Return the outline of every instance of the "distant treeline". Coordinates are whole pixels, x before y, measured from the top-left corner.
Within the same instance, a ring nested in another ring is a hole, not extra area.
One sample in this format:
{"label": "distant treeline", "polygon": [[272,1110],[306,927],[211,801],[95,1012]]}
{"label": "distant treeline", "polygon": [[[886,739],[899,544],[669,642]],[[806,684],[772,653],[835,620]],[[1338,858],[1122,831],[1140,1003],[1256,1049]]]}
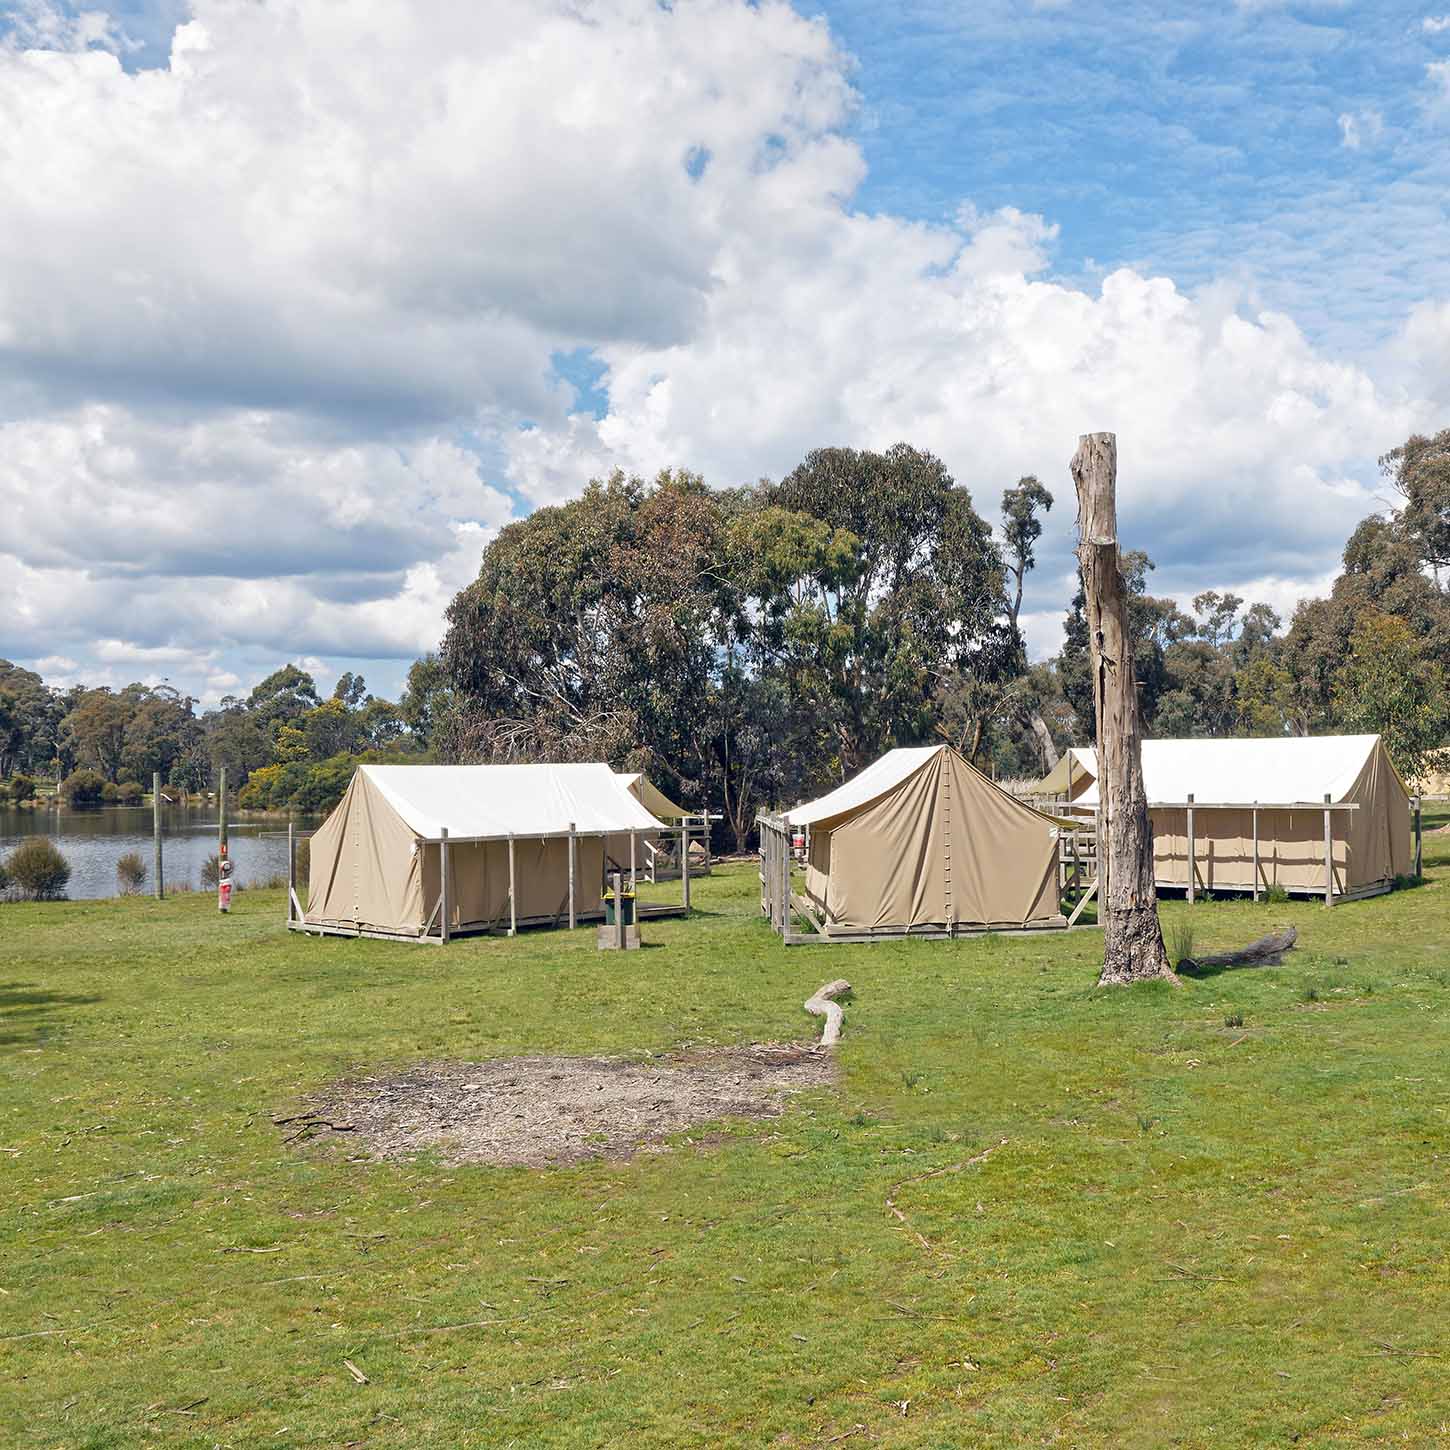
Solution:
{"label": "distant treeline", "polygon": [[[93,770],[106,784],[149,783],[153,769],[181,790],[210,789],[224,764],[244,806],[325,810],[339,797],[359,759],[524,760],[599,759],[648,772],[682,804],[723,814],[727,838],[744,843],[759,806],[792,801],[855,772],[890,746],[947,739],[996,777],[1038,777],[1066,746],[1094,737],[1087,634],[1080,593],[1067,612],[1063,647],[1055,659],[1029,664],[1019,621],[1051,492],[1030,475],[1003,490],[996,534],[938,458],[903,443],[884,452],[816,449],[781,481],[717,490],[684,470],[591,482],[581,497],[509,525],[483,552],[479,577],[452,601],[441,651],[415,662],[398,703],[372,698],[360,678],[346,673],[323,700],[312,677],[291,664],[199,717],[193,701],[163,687],[50,691],[37,675],[0,661],[0,775]],[[1154,562],[1141,550],[1123,556],[1147,733],[1161,737],[1379,731],[1412,785],[1439,766],[1449,734],[1450,601],[1439,574],[1450,561],[1450,431],[1410,439],[1380,461],[1401,505],[1357,526],[1329,595],[1299,604],[1287,628],[1271,608],[1216,589],[1198,594],[1188,612],[1148,591]]]}

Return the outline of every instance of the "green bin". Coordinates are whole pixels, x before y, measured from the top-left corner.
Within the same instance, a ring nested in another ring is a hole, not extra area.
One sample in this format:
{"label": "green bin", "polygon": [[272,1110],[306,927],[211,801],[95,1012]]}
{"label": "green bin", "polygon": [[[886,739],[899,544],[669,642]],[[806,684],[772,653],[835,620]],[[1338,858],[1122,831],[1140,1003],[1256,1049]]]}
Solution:
{"label": "green bin", "polygon": [[[625,891],[620,894],[619,903],[619,911],[623,922],[626,926],[635,924],[636,918],[635,910],[636,898],[633,892]],[[616,902],[613,893],[609,891],[604,898],[605,923],[613,926],[616,922]]]}

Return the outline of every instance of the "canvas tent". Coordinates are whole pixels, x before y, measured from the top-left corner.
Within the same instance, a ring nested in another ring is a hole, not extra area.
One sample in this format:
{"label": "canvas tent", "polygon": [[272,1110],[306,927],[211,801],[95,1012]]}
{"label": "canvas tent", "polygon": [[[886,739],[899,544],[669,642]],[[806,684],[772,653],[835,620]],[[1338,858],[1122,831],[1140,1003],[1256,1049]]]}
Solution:
{"label": "canvas tent", "polygon": [[630,791],[652,815],[662,821],[677,822],[692,814],[675,803],[654,785],[648,777],[640,773],[620,773],[619,777]]}
{"label": "canvas tent", "polygon": [[[1143,741],[1143,773],[1154,833],[1155,876],[1160,887],[1189,889],[1192,863],[1192,891],[1256,891],[1278,885],[1289,891],[1342,899],[1386,890],[1413,866],[1410,798],[1378,735]],[[1073,798],[1074,807],[1095,810],[1099,802],[1094,751],[1080,748],[1072,754],[1091,779]],[[1326,859],[1332,863],[1332,877],[1326,877]]]}
{"label": "canvas tent", "polygon": [[[829,939],[864,940],[883,935],[917,934],[940,936],[985,929],[1064,927],[1058,892],[1059,836],[1063,825],[1012,798],[976,770],[949,745],[894,749],[833,792],[775,817],[761,817],[765,859],[763,906],[790,942],[792,910],[799,910]],[[798,892],[792,884],[789,836],[804,836],[804,868]]]}
{"label": "canvas tent", "polygon": [[307,909],[288,924],[302,930],[444,941],[455,932],[586,918],[601,914],[605,837],[665,829],[606,764],[506,765],[360,765],[340,803],[312,838]]}
{"label": "canvas tent", "polygon": [[1055,767],[1032,788],[1031,795],[1035,798],[1045,798],[1057,801],[1072,802],[1094,782],[1096,772],[1095,757],[1091,750],[1084,751],[1076,747],[1069,747],[1063,753]]}

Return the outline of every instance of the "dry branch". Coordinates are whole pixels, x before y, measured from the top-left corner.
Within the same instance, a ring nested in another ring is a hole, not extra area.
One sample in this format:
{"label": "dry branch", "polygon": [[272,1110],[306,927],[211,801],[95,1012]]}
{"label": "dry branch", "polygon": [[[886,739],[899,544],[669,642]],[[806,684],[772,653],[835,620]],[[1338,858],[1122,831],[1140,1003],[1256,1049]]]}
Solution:
{"label": "dry branch", "polygon": [[843,1009],[834,999],[851,992],[850,983],[842,978],[821,986],[813,996],[804,1003],[804,1010],[813,1015],[821,1016],[825,1019],[822,1032],[821,1046],[829,1047],[838,1044],[843,1018]]}
{"label": "dry branch", "polygon": [[1180,970],[1191,971],[1207,967],[1223,967],[1243,965],[1281,965],[1283,953],[1293,948],[1297,940],[1297,928],[1291,926],[1279,932],[1273,932],[1238,950],[1187,958],[1180,962]]}

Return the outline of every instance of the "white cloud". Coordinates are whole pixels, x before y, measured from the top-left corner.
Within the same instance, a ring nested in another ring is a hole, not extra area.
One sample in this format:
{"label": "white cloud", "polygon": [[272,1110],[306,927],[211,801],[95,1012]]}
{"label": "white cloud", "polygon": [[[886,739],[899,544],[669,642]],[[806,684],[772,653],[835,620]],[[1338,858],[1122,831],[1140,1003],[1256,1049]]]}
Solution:
{"label": "white cloud", "polygon": [[1430,91],[1429,107],[1435,112],[1443,112],[1450,107],[1450,60],[1442,60],[1427,63],[1425,69]]}
{"label": "white cloud", "polygon": [[1450,15],[1442,16],[1427,16],[1422,19],[1421,28],[1426,34],[1438,34],[1450,32]]}
{"label": "white cloud", "polygon": [[1347,149],[1360,150],[1365,144],[1378,141],[1384,132],[1383,116],[1377,110],[1365,109],[1356,113],[1350,112],[1342,113],[1338,118],[1342,143]]}
{"label": "white cloud", "polygon": [[[782,472],[823,442],[882,446],[903,438],[937,451],[990,514],[1002,487],[1031,470],[1059,494],[1035,586],[1069,593],[1066,463],[1080,431],[1111,427],[1120,433],[1126,534],[1158,556],[1160,593],[1268,579],[1285,592],[1323,576],[1353,522],[1373,505],[1374,457],[1431,417],[1411,359],[1440,357],[1439,322],[1417,315],[1384,365],[1395,390],[1315,349],[1287,316],[1259,309],[1225,286],[1190,297],[1167,279],[1119,268],[1089,291],[1052,277],[1053,219],[964,203],[947,226],[854,209],[865,160],[845,132],[855,105],[849,65],[826,29],[776,0],[695,0],[666,7],[644,0],[497,0],[489,5],[198,2],[164,69],[127,73],[111,54],[58,38],[0,52],[0,505],[0,652],[66,659],[100,679],[165,673],[212,697],[287,658],[400,660],[437,643],[448,598],[475,573],[481,546],[512,512],[505,481],[531,505],[568,496],[592,473],[686,464],[722,485]],[[553,352],[590,348],[604,365],[605,416],[573,412],[573,391],[550,373]],[[1365,141],[1376,112],[1348,116]]]}

